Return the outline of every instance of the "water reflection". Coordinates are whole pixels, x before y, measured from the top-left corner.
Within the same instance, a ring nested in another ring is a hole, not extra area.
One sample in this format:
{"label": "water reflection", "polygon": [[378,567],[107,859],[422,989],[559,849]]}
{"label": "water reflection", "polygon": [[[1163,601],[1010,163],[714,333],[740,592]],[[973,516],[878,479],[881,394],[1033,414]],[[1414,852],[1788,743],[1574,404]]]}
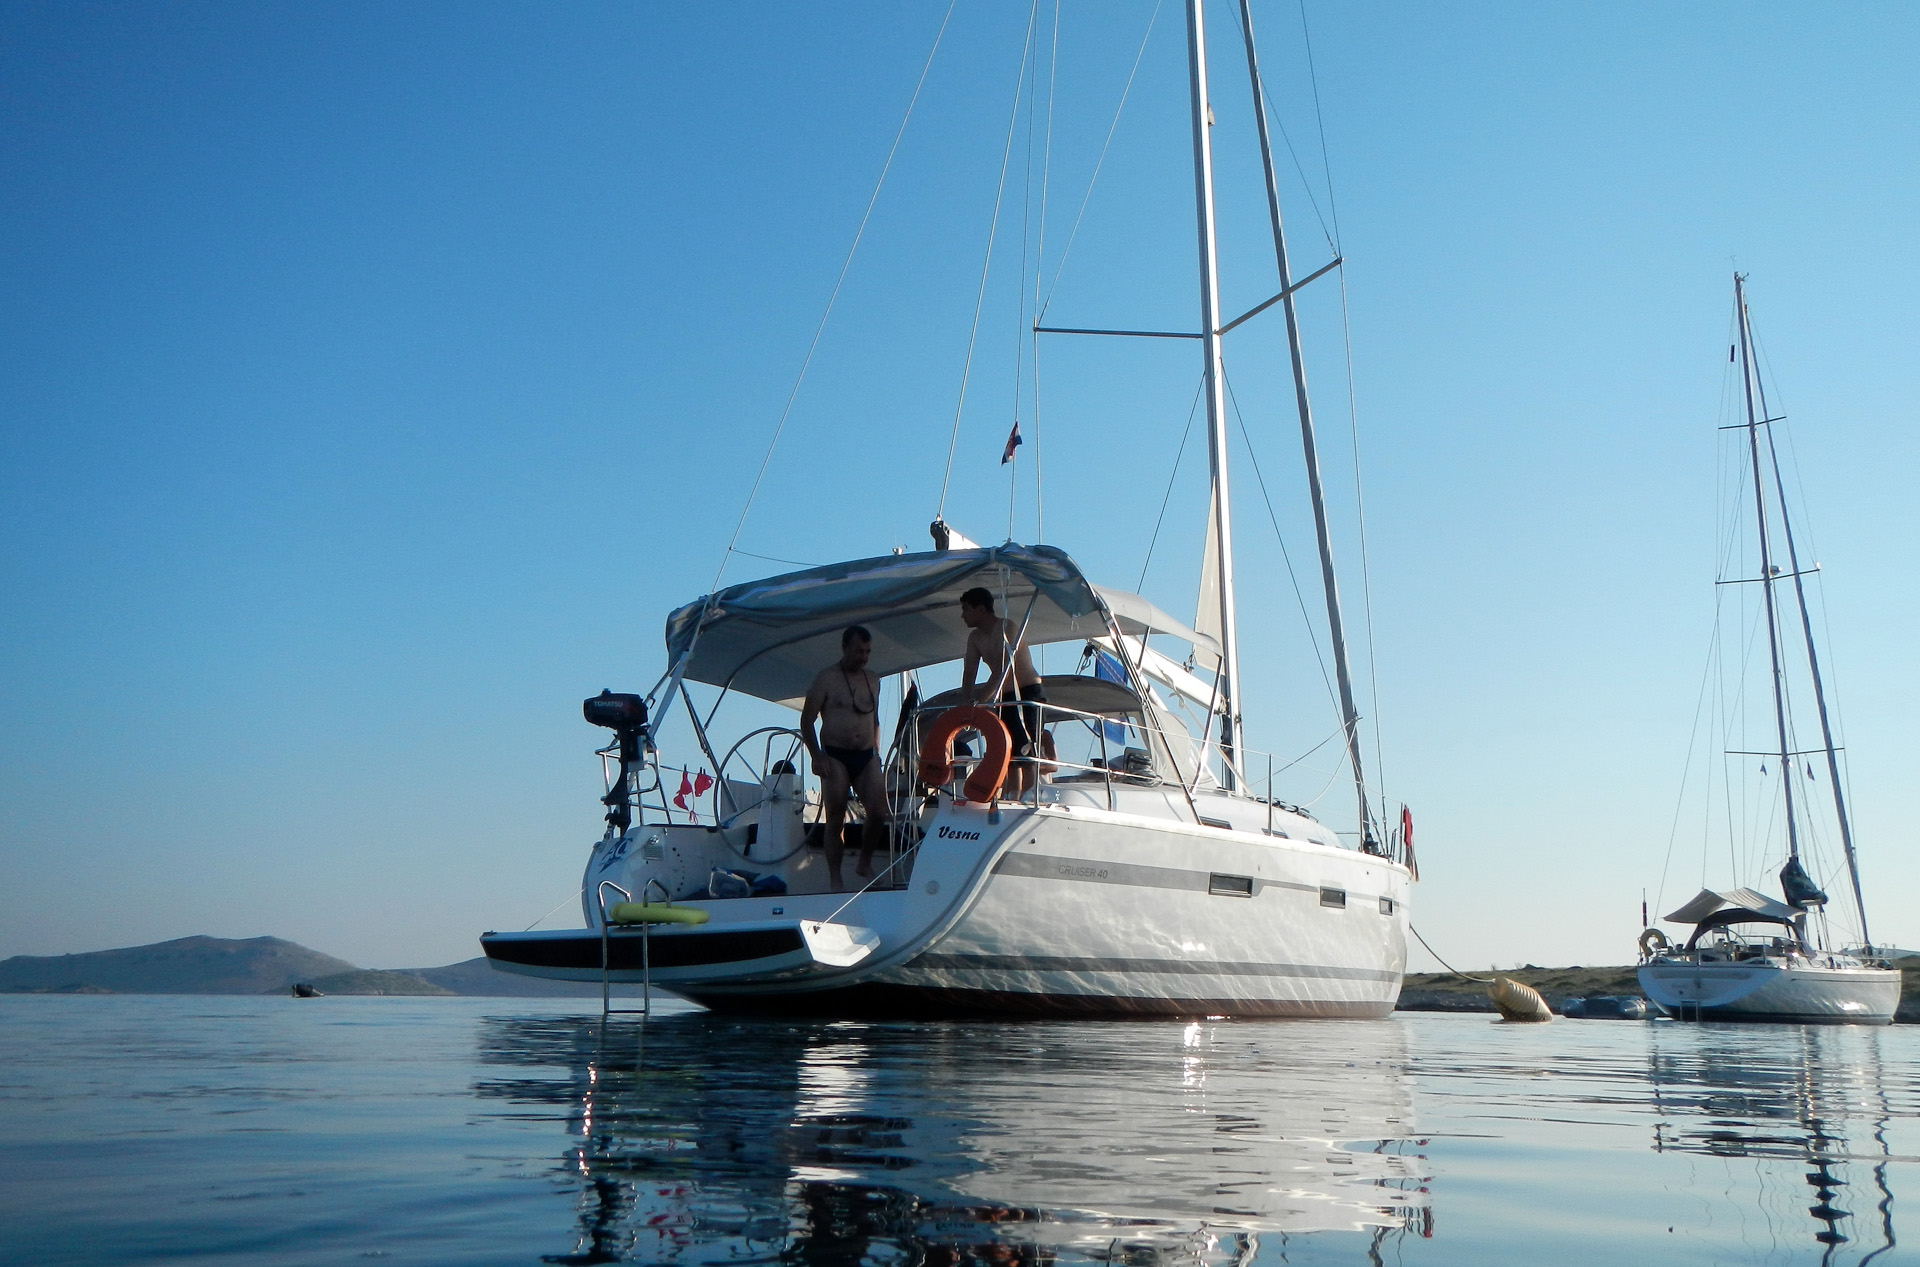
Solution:
{"label": "water reflection", "polygon": [[1346,1233],[1375,1262],[1396,1238],[1431,1234],[1424,1141],[1415,1137],[1405,1032],[1396,1024],[896,1024],[761,1022],[692,1013],[606,1027],[581,1017],[491,1018],[481,1026],[481,1060],[501,1071],[475,1088],[519,1112],[564,1119],[576,1141],[567,1161],[579,1194],[577,1243],[546,1261],[578,1264],[682,1259],[740,1262],[989,1264],[1244,1262],[1302,1232]]}
{"label": "water reflection", "polygon": [[1700,1026],[1678,1035],[1663,1025],[1650,1030],[1649,1075],[1658,1114],[1653,1137],[1654,1150],[1805,1163],[1804,1177],[1778,1166],[1758,1168],[1758,1207],[1784,1241],[1809,1236],[1828,1264],[1849,1243],[1865,1265],[1896,1246],[1888,1168],[1893,1158],[1887,1130],[1896,1113],[1890,1100],[1883,1048],[1890,1031],[1865,1027],[1773,1026]]}

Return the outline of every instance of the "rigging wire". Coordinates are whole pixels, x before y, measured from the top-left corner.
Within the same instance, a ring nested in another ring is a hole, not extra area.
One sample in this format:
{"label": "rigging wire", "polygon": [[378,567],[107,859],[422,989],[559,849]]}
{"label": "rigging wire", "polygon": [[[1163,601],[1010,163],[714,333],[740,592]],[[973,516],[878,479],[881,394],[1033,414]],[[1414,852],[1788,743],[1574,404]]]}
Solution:
{"label": "rigging wire", "polygon": [[1324,121],[1307,17],[1305,0],[1299,0],[1299,8],[1310,81],[1318,130],[1324,177],[1328,193],[1329,212],[1332,223],[1335,253],[1340,254],[1339,244],[1340,234],[1337,207],[1331,175]]}
{"label": "rigging wire", "polygon": [[1026,73],[1034,30],[1034,15],[1037,11],[1038,0],[1033,0],[1014,93],[978,290],[964,361],[936,518],[942,518],[957,444],[958,434],[980,322],[1003,199],[1007,171],[1019,113],[1020,91],[1026,81]]}
{"label": "rigging wire", "polygon": [[[1055,0],[1052,26],[1046,125],[1041,168],[1041,198],[1035,257],[1033,307],[1036,315],[1033,324],[1037,325],[1041,280],[1044,273],[1044,253],[1050,180],[1051,150],[1057,82],[1057,69],[1061,0]],[[1033,332],[1032,367],[1033,383],[1032,404],[1036,501],[1035,541],[1044,541],[1044,490],[1040,396],[1040,340],[1037,332]]]}
{"label": "rigging wire", "polygon": [[[1371,589],[1370,551],[1366,524],[1361,455],[1358,428],[1357,389],[1351,328],[1350,295],[1345,267],[1339,269],[1341,321],[1348,408],[1349,437],[1353,469],[1357,535],[1361,567],[1362,608],[1365,620],[1369,686],[1373,714],[1374,766],[1381,793],[1382,820],[1388,820],[1381,697],[1379,692],[1377,647]],[[1330,247],[1337,259],[1344,257],[1340,236],[1335,187],[1332,179],[1324,116],[1305,0],[1298,2],[1321,158],[1331,224]],[[1309,183],[1309,197],[1319,214]]]}
{"label": "rigging wire", "polygon": [[1187,442],[1190,435],[1205,382],[1204,373],[1197,386],[1187,422],[1169,476],[1168,486],[1148,545],[1139,580],[1136,584],[1136,591],[1142,590],[1159,532],[1161,528]]}
{"label": "rigging wire", "polygon": [[1709,690],[1709,683],[1715,663],[1714,651],[1718,636],[1716,623],[1716,629],[1710,643],[1696,702],[1696,708],[1689,734],[1689,741],[1680,781],[1680,787],[1659,884],[1655,892],[1655,907],[1664,906],[1664,892],[1682,814],[1684,810],[1686,785],[1696,747]]}
{"label": "rigging wire", "polygon": [[1052,281],[1047,288],[1046,297],[1036,317],[1036,323],[1045,316],[1061,277],[1079,228],[1083,219],[1138,71],[1164,0],[1157,0],[1146,28],[1084,195],[1069,232]]}
{"label": "rigging wire", "polygon": [[[1026,329],[1026,289],[1029,254],[1029,237],[1032,227],[1033,143],[1035,121],[1034,97],[1037,91],[1038,69],[1036,60],[1031,77],[1026,75],[1027,60],[1023,58],[1022,73],[1026,83],[1027,107],[1026,147],[1023,162],[1023,188],[1019,286],[1016,293],[1015,334],[1016,359],[1013,374],[1012,408],[1015,430],[1019,426],[1020,405],[1023,383],[1024,359],[1028,337],[1035,339],[1037,355],[1037,335],[1030,335]],[[1017,448],[1011,452],[1009,464],[1008,519],[1007,540],[1014,540],[1019,466]],[[1030,11],[1027,45],[1030,52],[1038,4],[1036,0]]]}
{"label": "rigging wire", "polygon": [[778,563],[805,568],[813,568],[821,565],[817,563],[790,559],[777,556],[770,556],[741,549],[735,549],[732,553],[743,556]]}
{"label": "rigging wire", "polygon": [[[1325,684],[1338,714],[1341,710],[1338,694],[1329,675],[1322,650],[1279,525],[1249,433],[1228,376],[1223,373],[1222,378],[1239,427],[1281,551],[1286,570]],[[1342,717],[1342,733],[1345,734],[1345,719]]]}
{"label": "rigging wire", "polygon": [[[1278,774],[1299,765],[1335,739],[1344,737],[1346,728],[1342,725],[1329,733],[1320,741],[1311,748],[1297,757],[1276,768],[1273,773]],[[1267,795],[1271,798],[1273,789],[1269,786]],[[1339,774],[1337,766],[1333,773]]]}
{"label": "rigging wire", "polygon": [[936,35],[845,258],[749,492],[710,589],[716,592],[728,561],[735,552],[736,545],[814,356],[898,150],[951,18],[957,0],[951,0]]}
{"label": "rigging wire", "polygon": [[[1280,134],[1306,195],[1319,223],[1322,234],[1333,255],[1339,255],[1335,230],[1329,228],[1327,215],[1322,209],[1289,134],[1272,104],[1271,94],[1264,90],[1265,79],[1263,74],[1261,78],[1263,90],[1261,94],[1262,109],[1270,128]],[[1309,74],[1312,75],[1312,62],[1309,54]]]}
{"label": "rigging wire", "polygon": [[[1841,834],[1842,853],[1848,879],[1863,923],[1859,937],[1865,943],[1864,896],[1858,892],[1857,855],[1848,841],[1850,824],[1841,800],[1852,797],[1851,766],[1842,762],[1840,754],[1844,741],[1831,633],[1822,575],[1815,561],[1813,574],[1826,650],[1825,674],[1819,672],[1805,594],[1805,577],[1802,573],[1775,441],[1775,421],[1784,427],[1799,500],[1798,520],[1809,558],[1817,560],[1818,552],[1811,528],[1805,485],[1792,428],[1785,411],[1776,419],[1769,403],[1764,379],[1774,377],[1771,362],[1749,323],[1749,337],[1755,352],[1755,381],[1763,417],[1769,419],[1767,430],[1768,448],[1790,561],[1794,573],[1795,594],[1805,640],[1805,660],[1809,676],[1816,687],[1823,677],[1829,689],[1815,694],[1820,703],[1829,779],[1833,781],[1834,821]],[[1810,836],[1817,821],[1810,799],[1807,806]],[[1802,766],[1809,782],[1815,781],[1809,764]],[[1830,874],[1840,865],[1837,861],[1829,865]]]}
{"label": "rigging wire", "polygon": [[1358,541],[1361,565],[1362,610],[1365,620],[1369,686],[1373,712],[1374,766],[1381,789],[1382,820],[1388,820],[1382,733],[1383,729],[1378,675],[1374,617],[1371,598],[1370,557],[1366,527],[1357,417],[1357,396],[1346,272],[1344,268],[1339,269],[1342,329],[1349,415],[1349,429],[1354,476]]}

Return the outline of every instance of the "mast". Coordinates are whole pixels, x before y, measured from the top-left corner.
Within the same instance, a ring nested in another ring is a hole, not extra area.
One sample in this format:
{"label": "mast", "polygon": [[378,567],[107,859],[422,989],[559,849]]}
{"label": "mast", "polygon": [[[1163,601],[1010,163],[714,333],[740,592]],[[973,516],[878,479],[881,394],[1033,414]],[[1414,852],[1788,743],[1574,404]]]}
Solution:
{"label": "mast", "polygon": [[1771,432],[1772,418],[1766,404],[1764,384],[1759,384],[1760,409],[1768,425],[1768,450],[1794,584],[1803,635],[1816,702],[1836,813],[1860,923],[1862,941],[1870,952],[1872,946],[1860,883],[1858,865],[1830,721],[1805,592],[1803,572],[1799,564],[1777,452]]}
{"label": "mast", "polygon": [[1800,854],[1793,793],[1792,758],[1786,723],[1780,640],[1778,631],[1772,562],[1758,440],[1759,419],[1755,412],[1748,317],[1744,296],[1744,276],[1734,273],[1740,357],[1761,560],[1761,572],[1771,660],[1774,703],[1791,860],[1797,864]]}
{"label": "mast", "polygon": [[1223,786],[1231,790],[1238,784],[1234,765],[1242,746],[1227,446],[1218,285],[1211,143],[1212,114],[1208,93],[1202,0],[1188,0],[1187,10],[1200,273],[1201,323],[1205,361],[1205,384],[1211,484],[1210,531],[1216,548],[1213,552],[1219,616],[1218,638],[1221,646],[1219,707]]}
{"label": "mast", "polygon": [[1248,0],[1240,0],[1239,7],[1259,140],[1304,453],[1317,537],[1343,723],[1356,793],[1363,847],[1371,849],[1376,840],[1363,769],[1359,720],[1354,698],[1310,403],[1278,193]]}

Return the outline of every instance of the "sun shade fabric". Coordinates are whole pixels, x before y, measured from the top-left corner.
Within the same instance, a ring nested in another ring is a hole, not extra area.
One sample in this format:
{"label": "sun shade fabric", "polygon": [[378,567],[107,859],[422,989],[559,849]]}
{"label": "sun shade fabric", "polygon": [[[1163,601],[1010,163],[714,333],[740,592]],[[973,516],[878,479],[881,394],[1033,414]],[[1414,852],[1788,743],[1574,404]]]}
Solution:
{"label": "sun shade fabric", "polygon": [[[1033,603],[1026,634],[1029,645],[1104,637],[1108,633],[1105,603],[1071,559],[1056,547],[1007,544],[999,547],[893,555],[835,564],[736,585],[676,610],[667,620],[666,641],[670,665],[688,654],[684,678],[797,707],[817,672],[839,660],[843,629],[858,624],[874,637],[869,670],[883,676],[961,658],[968,630],[959,617],[959,596],[977,585],[994,592],[997,611],[1019,625]],[[1135,598],[1140,607],[1154,612],[1152,605]]]}
{"label": "sun shade fabric", "polygon": [[1094,585],[1095,591],[1125,633],[1138,635],[1148,633],[1163,634],[1179,638],[1217,662],[1221,655],[1219,644],[1213,637],[1198,632],[1176,620],[1139,595]]}
{"label": "sun shade fabric", "polygon": [[1685,905],[1664,918],[1673,923],[1696,924],[1726,908],[1737,908],[1772,918],[1790,921],[1801,913],[1794,908],[1756,891],[1744,887],[1725,891],[1703,890]]}

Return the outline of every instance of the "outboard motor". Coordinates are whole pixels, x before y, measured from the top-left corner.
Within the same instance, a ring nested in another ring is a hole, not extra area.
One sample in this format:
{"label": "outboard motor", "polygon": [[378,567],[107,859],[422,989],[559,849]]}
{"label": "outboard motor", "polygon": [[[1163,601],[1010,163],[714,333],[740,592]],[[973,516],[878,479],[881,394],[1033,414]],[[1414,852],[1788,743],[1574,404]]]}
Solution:
{"label": "outboard motor", "polygon": [[644,734],[648,719],[646,703],[638,694],[613,693],[604,689],[599,695],[583,700],[583,716],[588,723],[614,730],[617,739],[621,773],[602,801],[608,808],[606,820],[614,836],[623,835],[631,825],[634,779],[640,768]]}

